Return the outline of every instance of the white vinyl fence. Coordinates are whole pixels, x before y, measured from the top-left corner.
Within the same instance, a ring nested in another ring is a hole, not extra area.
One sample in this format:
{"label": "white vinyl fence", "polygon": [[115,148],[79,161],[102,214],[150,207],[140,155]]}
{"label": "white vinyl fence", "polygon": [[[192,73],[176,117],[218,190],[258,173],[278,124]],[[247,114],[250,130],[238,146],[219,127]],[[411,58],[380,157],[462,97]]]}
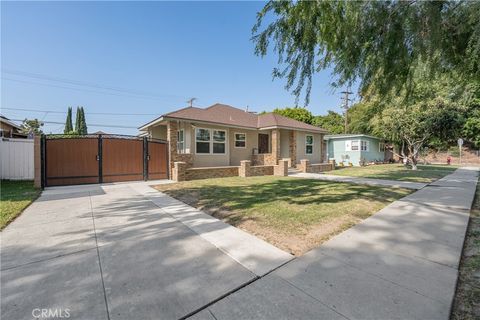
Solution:
{"label": "white vinyl fence", "polygon": [[1,179],[22,180],[34,180],[34,139],[24,139],[2,138],[0,140],[0,153]]}

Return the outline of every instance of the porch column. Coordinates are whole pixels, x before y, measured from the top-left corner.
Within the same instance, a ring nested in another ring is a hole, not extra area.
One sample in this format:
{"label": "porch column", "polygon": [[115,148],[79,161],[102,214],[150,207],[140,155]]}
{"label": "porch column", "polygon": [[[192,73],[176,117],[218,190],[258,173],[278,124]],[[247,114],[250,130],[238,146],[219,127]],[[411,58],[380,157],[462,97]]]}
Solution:
{"label": "porch column", "polygon": [[296,149],[297,143],[297,138],[296,140],[297,135],[295,130],[291,130],[289,136],[289,156],[291,160],[291,167],[295,167],[296,166],[296,162],[297,148]]}
{"label": "porch column", "polygon": [[280,159],[280,130],[278,129],[273,129],[272,132],[271,136],[272,150],[273,164],[276,165],[278,164],[278,160]]}
{"label": "porch column", "polygon": [[177,157],[178,154],[177,149],[177,135],[178,127],[177,122],[173,121],[168,121],[167,126],[167,134],[168,148],[169,158],[168,156],[169,165],[168,165],[170,172],[170,177],[174,176],[173,168],[174,170],[174,163],[179,160]]}

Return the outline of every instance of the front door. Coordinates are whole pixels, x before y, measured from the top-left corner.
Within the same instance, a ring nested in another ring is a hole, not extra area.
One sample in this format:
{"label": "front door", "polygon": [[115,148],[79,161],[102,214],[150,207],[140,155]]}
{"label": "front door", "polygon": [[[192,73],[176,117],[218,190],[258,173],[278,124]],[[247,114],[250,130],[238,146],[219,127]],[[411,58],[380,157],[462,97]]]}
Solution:
{"label": "front door", "polygon": [[258,150],[259,154],[269,153],[269,135],[267,134],[258,134]]}

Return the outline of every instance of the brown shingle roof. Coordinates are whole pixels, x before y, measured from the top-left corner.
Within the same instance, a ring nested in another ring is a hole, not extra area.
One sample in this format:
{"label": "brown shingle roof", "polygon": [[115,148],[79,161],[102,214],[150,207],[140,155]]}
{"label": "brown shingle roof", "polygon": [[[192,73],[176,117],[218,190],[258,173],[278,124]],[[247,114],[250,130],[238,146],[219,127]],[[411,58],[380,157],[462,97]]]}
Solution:
{"label": "brown shingle roof", "polygon": [[294,129],[318,132],[327,132],[324,129],[273,113],[269,113],[258,115],[227,105],[218,103],[204,109],[195,107],[189,107],[185,108],[165,114],[161,117],[166,118],[172,118],[185,120],[209,122],[218,124],[243,127],[255,129],[273,128],[277,127],[282,128]]}

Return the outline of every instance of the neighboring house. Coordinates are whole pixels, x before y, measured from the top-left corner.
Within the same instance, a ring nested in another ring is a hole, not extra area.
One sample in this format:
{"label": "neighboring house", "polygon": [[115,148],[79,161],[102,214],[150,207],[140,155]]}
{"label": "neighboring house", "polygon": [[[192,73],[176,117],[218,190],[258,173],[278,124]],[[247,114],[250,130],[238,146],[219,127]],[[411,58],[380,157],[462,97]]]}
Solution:
{"label": "neighboring house", "polygon": [[207,108],[189,107],[165,114],[140,127],[140,135],[168,141],[169,149],[170,169],[175,161],[182,161],[187,163],[187,167],[206,167],[239,166],[241,160],[251,160],[253,165],[276,165],[279,159],[290,158],[292,166],[299,163],[303,159],[308,159],[312,163],[321,163],[325,129],[317,127],[272,113],[257,114],[222,104],[215,104]]}
{"label": "neighboring house", "polygon": [[326,152],[327,154],[327,159],[334,160],[338,164],[342,163],[347,166],[351,163],[352,165],[357,166],[361,165],[362,162],[367,164],[373,162],[380,162],[389,161],[386,157],[386,146],[384,141],[377,137],[361,134],[339,134],[337,135],[326,135],[324,138],[327,144]]}
{"label": "neighboring house", "polygon": [[28,135],[21,132],[22,128],[3,115],[0,115],[0,137],[11,138],[26,138],[29,136]]}

